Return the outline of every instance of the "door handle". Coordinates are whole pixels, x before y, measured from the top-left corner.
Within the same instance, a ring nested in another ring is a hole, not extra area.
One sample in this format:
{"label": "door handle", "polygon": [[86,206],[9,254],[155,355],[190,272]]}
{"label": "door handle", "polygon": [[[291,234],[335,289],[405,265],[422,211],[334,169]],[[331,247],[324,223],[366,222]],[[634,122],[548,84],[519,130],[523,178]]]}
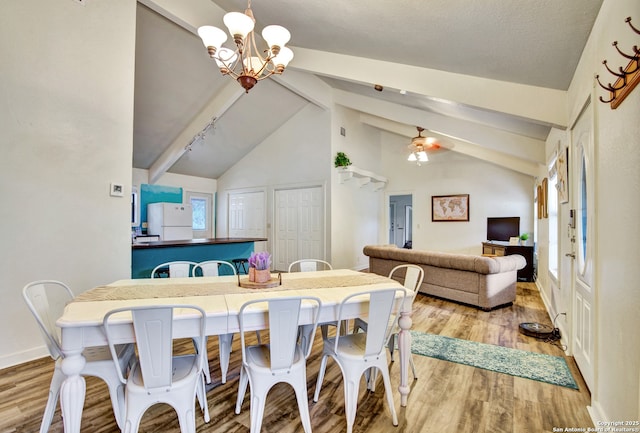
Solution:
{"label": "door handle", "polygon": [[576,258],[575,253],[566,253],[565,256],[568,257],[572,257],[570,258],[574,259]]}

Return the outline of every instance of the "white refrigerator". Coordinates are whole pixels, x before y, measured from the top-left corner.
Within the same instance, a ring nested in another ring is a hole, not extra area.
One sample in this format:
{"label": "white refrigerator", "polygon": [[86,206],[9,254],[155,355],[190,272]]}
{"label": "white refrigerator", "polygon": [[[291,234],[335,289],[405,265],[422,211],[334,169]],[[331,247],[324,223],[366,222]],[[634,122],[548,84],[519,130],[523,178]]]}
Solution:
{"label": "white refrigerator", "polygon": [[148,234],[153,235],[159,235],[161,241],[178,240],[189,240],[193,238],[192,221],[192,207],[190,204],[172,203],[153,203],[147,205],[147,212]]}

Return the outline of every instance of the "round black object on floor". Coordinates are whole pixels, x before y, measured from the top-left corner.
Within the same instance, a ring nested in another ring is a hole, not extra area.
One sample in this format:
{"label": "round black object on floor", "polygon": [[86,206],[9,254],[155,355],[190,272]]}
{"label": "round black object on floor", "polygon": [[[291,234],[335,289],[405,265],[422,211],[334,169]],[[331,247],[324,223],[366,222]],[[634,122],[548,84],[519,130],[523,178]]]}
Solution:
{"label": "round black object on floor", "polygon": [[539,323],[533,322],[529,322],[525,323],[520,323],[519,328],[520,332],[526,335],[542,339],[546,339],[550,338],[553,334],[553,328]]}

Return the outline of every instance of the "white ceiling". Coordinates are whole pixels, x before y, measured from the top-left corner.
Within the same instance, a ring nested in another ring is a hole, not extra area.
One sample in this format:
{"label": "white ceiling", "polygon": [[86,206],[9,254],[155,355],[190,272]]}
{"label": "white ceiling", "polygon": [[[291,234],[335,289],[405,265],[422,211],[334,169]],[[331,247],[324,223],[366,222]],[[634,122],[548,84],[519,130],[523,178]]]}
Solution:
{"label": "white ceiling", "polygon": [[[551,126],[565,126],[560,106],[603,0],[410,0],[361,2],[329,0],[254,0],[251,4],[259,29],[269,24],[282,24],[293,33],[289,44],[296,55],[288,69],[317,76],[334,89],[338,102],[363,113],[365,124],[404,136],[415,136],[415,125],[423,126],[453,150],[506,165],[531,175],[542,161],[544,140]],[[218,13],[206,16],[194,9],[192,14],[168,9],[163,0],[139,0],[154,10],[138,3],[133,167],[150,169],[151,182],[165,171],[215,179],[310,101],[274,80],[261,81],[248,95],[234,81],[220,75],[193,29],[204,23],[223,27],[220,17],[225,11],[243,11],[248,4],[243,0],[217,0],[207,5]],[[214,116],[219,117],[206,135],[187,146]],[[372,88],[375,82],[385,85],[381,93]],[[483,96],[466,88],[486,88]]]}

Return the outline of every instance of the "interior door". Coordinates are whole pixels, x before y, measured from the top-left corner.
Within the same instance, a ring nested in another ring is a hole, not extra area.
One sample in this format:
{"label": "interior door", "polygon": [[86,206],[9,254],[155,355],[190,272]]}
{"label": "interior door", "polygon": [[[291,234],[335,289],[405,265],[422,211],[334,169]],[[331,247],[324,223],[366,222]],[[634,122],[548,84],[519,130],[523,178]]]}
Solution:
{"label": "interior door", "polygon": [[[265,195],[264,191],[257,191],[253,192],[234,192],[229,194],[228,199],[228,221],[229,227],[228,232],[230,237],[259,238],[266,238],[266,224],[265,201]],[[255,242],[254,248],[257,252],[265,249],[264,242]]]}
{"label": "interior door", "polygon": [[276,190],[274,204],[275,222],[274,269],[283,271],[288,269],[289,264],[298,259],[308,258],[325,259],[324,232],[325,217],[324,212],[324,196],[323,187],[314,187]]}
{"label": "interior door", "polygon": [[594,309],[595,291],[593,270],[594,234],[594,157],[592,126],[592,108],[589,104],[581,115],[572,131],[572,142],[574,146],[572,170],[574,174],[570,187],[573,195],[573,203],[575,207],[574,216],[575,259],[573,277],[573,354],[583,377],[588,386],[593,389],[595,353],[595,328],[594,323],[595,313]]}

